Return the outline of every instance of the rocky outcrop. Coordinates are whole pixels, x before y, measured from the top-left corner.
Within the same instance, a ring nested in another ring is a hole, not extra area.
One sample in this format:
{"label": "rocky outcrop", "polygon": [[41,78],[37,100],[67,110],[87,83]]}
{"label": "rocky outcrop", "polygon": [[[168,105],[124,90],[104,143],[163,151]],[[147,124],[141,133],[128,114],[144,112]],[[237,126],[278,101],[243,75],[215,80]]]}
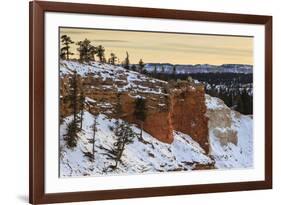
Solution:
{"label": "rocky outcrop", "polygon": [[183,85],[181,89],[174,91],[171,96],[171,104],[172,104],[170,112],[172,121],[173,129],[187,134],[191,136],[194,140],[198,142],[203,149],[208,152],[209,145],[207,140],[208,132],[208,119],[205,114],[206,113],[205,98],[205,93],[203,85],[191,85],[185,86]]}
{"label": "rocky outcrop", "polygon": [[[136,77],[133,81],[135,88],[125,90],[120,88],[128,87],[129,82],[125,76],[131,73],[121,75],[119,71],[113,78],[101,78],[102,74],[97,75],[91,74],[78,78],[79,86],[82,86],[87,102],[86,109],[93,114],[98,113],[105,114],[110,117],[119,118],[138,125],[140,128],[141,124],[134,116],[135,104],[136,97],[140,96],[146,99],[146,118],[143,124],[143,129],[154,137],[163,142],[168,143],[172,143],[174,130],[190,135],[207,152],[209,151],[208,138],[208,119],[206,115],[205,95],[204,86],[190,82],[184,81],[169,83],[147,77],[135,72]],[[60,82],[60,93],[61,97],[60,104],[60,112],[62,118],[70,115],[69,103],[65,99],[68,93],[68,84],[71,75],[62,75]],[[122,114],[117,117],[115,111],[119,99],[122,109]],[[119,91],[119,98],[116,96]]]}
{"label": "rocky outcrop", "polygon": [[243,115],[231,109],[225,105],[223,101],[218,98],[205,95],[206,101],[206,105],[207,109],[206,116],[209,118],[208,123],[208,140],[210,145],[208,155],[212,157],[215,162],[215,166],[218,168],[238,168],[253,167],[253,123],[252,116],[247,115]]}
{"label": "rocky outcrop", "polygon": [[234,125],[233,119],[239,119],[241,116],[241,114],[237,112],[232,110],[226,106],[222,100],[206,95],[206,103],[208,108],[206,114],[207,117],[209,118],[208,127],[211,133],[209,134],[217,138],[222,146],[229,144],[227,143],[233,143],[231,144],[237,145],[238,138],[236,129],[232,126]]}

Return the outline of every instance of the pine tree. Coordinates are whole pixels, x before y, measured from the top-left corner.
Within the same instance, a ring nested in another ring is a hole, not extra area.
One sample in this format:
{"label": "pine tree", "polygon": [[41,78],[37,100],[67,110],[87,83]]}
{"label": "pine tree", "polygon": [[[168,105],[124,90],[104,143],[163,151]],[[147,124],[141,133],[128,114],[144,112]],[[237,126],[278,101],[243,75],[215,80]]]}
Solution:
{"label": "pine tree", "polygon": [[67,124],[67,134],[65,138],[64,139],[66,140],[67,144],[67,146],[71,148],[76,146],[77,142],[77,125],[73,119],[71,122]]}
{"label": "pine tree", "polygon": [[244,103],[242,99],[241,94],[238,94],[237,98],[236,96],[237,107],[237,111],[238,109],[240,113],[244,113]]}
{"label": "pine tree", "polygon": [[134,114],[137,120],[141,125],[140,139],[143,140],[142,136],[143,128],[143,124],[146,118],[146,102],[145,98],[141,97],[137,97],[139,98],[136,98],[135,103],[135,107]]}
{"label": "pine tree", "polygon": [[97,55],[99,58],[100,62],[104,62],[105,56],[104,57],[105,53],[104,55],[105,50],[103,46],[101,45],[100,44],[97,48]]}
{"label": "pine tree", "polygon": [[107,63],[107,61],[104,55],[102,58],[102,62],[101,60],[102,63]]}
{"label": "pine tree", "polygon": [[79,118],[80,122],[80,130],[82,129],[83,123],[84,110],[85,104],[85,97],[83,89],[83,84],[81,87],[80,97],[79,95],[80,112],[80,120]]}
{"label": "pine tree", "polygon": [[113,65],[115,65],[115,63],[117,59],[116,55],[113,53],[110,54],[109,62],[107,62]]}
{"label": "pine tree", "polygon": [[94,117],[94,121],[92,127],[93,132],[93,136],[92,143],[93,141],[92,154],[92,159],[95,160],[95,144],[96,138],[97,126],[98,126],[97,117],[99,116],[95,115]]}
{"label": "pine tree", "polygon": [[129,55],[127,51],[126,52],[126,57],[124,61],[123,66],[125,69],[129,69],[130,62],[129,59]]}
{"label": "pine tree", "polygon": [[78,133],[79,127],[79,121],[78,110],[79,106],[78,97],[77,75],[76,71],[74,71],[73,74],[70,79],[70,83],[69,94],[67,97],[70,103],[69,104],[71,110],[73,115],[73,120],[68,124],[67,131],[67,137],[65,138],[69,147],[75,147],[76,145],[77,131]]}
{"label": "pine tree", "polygon": [[60,57],[63,59],[69,60],[69,56],[72,55],[74,55],[74,53],[70,52],[70,44],[73,44],[74,43],[69,36],[65,35],[62,35],[61,38],[61,42],[63,46],[60,50],[61,52]]}
{"label": "pine tree", "polygon": [[252,99],[249,94],[248,94],[246,89],[243,89],[241,96],[241,99],[243,103],[244,108],[242,113],[245,114],[249,114],[253,113],[253,107],[252,103],[253,105]]}
{"label": "pine tree", "polygon": [[162,73],[165,73],[164,65],[161,66]]}
{"label": "pine tree", "polygon": [[144,63],[142,59],[141,60],[140,58],[139,63],[140,72],[143,73]]}
{"label": "pine tree", "polygon": [[116,142],[113,144],[113,148],[107,153],[106,154],[109,158],[115,161],[115,164],[109,167],[113,170],[115,170],[117,167],[119,162],[121,162],[121,158],[123,153],[125,149],[125,146],[133,142],[133,139],[137,136],[135,132],[132,130],[130,126],[127,122],[124,121],[120,123],[116,123],[116,125],[114,129],[114,134],[116,138]]}
{"label": "pine tree", "polygon": [[176,75],[176,66],[174,64],[173,69],[173,77],[177,76]]}
{"label": "pine tree", "polygon": [[83,62],[85,54],[85,50],[83,46],[83,41],[80,41],[75,44],[78,45],[77,51],[79,52],[79,61],[82,62]]}
{"label": "pine tree", "polygon": [[70,107],[72,110],[74,123],[78,123],[78,103],[77,99],[78,95],[78,88],[77,79],[78,81],[77,73],[78,72],[74,71],[72,77],[70,79],[70,84],[69,93],[68,97],[70,101]]}
{"label": "pine tree", "polygon": [[157,73],[157,66],[155,64],[154,69],[154,75],[158,74]]}
{"label": "pine tree", "polygon": [[79,59],[81,62],[85,61],[87,62],[91,60],[95,60],[95,57],[94,57],[97,52],[96,46],[95,48],[92,44],[91,46],[91,41],[90,41],[86,38],[85,40],[77,42],[78,47],[77,50],[79,53]]}
{"label": "pine tree", "polygon": [[[116,137],[116,141],[113,145],[112,149],[109,149],[103,148],[108,152],[104,154],[107,155],[109,159],[114,160],[115,164],[109,167],[113,170],[117,168],[119,162],[121,162],[121,158],[126,145],[132,143],[134,138],[138,135],[133,131],[128,123],[124,121],[122,121],[118,119],[114,122],[115,126],[111,128],[114,133],[115,139]],[[116,118],[120,118],[121,117],[123,112],[121,102],[121,92],[117,92],[117,102],[115,112]]]}
{"label": "pine tree", "polygon": [[90,49],[89,53],[90,57],[91,62],[92,61],[95,61],[95,56],[97,53],[97,48],[95,46],[91,46]]}

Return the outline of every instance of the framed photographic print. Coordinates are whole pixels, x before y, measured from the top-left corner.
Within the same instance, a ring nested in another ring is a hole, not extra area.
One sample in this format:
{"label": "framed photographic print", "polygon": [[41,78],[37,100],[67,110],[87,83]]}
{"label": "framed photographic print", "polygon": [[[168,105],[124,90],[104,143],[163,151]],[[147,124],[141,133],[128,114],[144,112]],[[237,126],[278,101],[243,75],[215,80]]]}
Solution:
{"label": "framed photographic print", "polygon": [[266,16],[160,9],[33,1],[30,5],[30,203],[38,204],[64,202],[203,193],[262,189],[271,189],[272,182],[272,16]]}

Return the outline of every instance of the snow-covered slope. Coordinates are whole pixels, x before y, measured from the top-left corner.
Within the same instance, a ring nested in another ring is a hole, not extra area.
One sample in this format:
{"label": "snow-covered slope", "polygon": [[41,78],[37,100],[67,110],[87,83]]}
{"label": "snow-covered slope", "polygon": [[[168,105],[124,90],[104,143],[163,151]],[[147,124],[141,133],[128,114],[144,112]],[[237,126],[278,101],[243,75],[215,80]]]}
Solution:
{"label": "snow-covered slope", "polygon": [[[87,157],[84,153],[92,152],[92,135],[93,137],[92,127],[94,116],[86,111],[84,117],[83,131],[78,134],[78,138],[77,147],[71,149],[67,147],[63,138],[66,133],[66,125],[71,119],[71,117],[67,117],[60,128],[60,173],[62,177],[71,176],[81,176],[115,174],[119,173],[127,174],[148,173],[150,172],[179,171],[196,169],[196,165],[205,166],[211,165],[213,162],[211,158],[207,156],[203,149],[189,136],[179,132],[174,132],[174,140],[172,144],[167,144],[159,141],[147,133],[143,131],[143,138],[148,143],[144,143],[135,138],[133,143],[127,145],[121,158],[122,162],[115,171],[110,171],[106,170],[109,166],[114,164],[113,160],[107,159],[106,152],[103,148],[110,149],[115,141],[115,137],[110,127],[114,126],[115,119],[110,119],[105,115],[98,115],[97,120],[98,124],[97,128],[95,148],[96,149],[95,160],[94,162]],[[137,133],[140,133],[139,129],[132,125],[133,130]]]}
{"label": "snow-covered slope", "polygon": [[215,166],[218,168],[249,168],[253,166],[253,144],[252,117],[244,115],[232,110],[225,105],[221,99],[213,97],[206,95],[207,115],[209,119],[208,125],[209,129],[209,135],[210,151],[209,155],[211,155],[215,161]]}
{"label": "snow-covered slope", "polygon": [[[80,76],[85,77],[91,75],[98,79],[102,79],[103,82],[112,82],[112,85],[103,85],[103,89],[115,89],[121,92],[128,91],[132,94],[136,93],[163,94],[162,89],[163,85],[167,84],[167,82],[161,80],[155,79],[131,70],[127,70],[120,66],[96,62],[82,63],[77,62],[79,61],[72,61],[60,60],[60,76],[62,77],[68,74],[72,74],[75,70]],[[152,84],[154,86],[147,86]]]}

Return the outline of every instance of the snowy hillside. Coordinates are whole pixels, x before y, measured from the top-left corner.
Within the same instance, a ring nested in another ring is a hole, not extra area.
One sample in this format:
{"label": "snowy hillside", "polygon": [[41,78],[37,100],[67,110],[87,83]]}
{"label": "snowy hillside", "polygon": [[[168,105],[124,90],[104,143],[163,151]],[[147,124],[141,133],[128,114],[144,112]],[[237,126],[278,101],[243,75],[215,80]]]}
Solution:
{"label": "snowy hillside", "polygon": [[209,135],[210,151],[209,155],[212,156],[215,161],[215,166],[218,168],[238,168],[247,167],[249,168],[253,166],[253,144],[252,127],[253,121],[251,116],[243,115],[237,112],[232,110],[225,105],[222,100],[217,98],[206,95],[206,105],[208,110],[206,114],[209,118]]}
{"label": "snowy hillside", "polygon": [[[163,94],[160,87],[167,83],[167,82],[148,77],[137,72],[127,70],[122,67],[116,65],[102,64],[98,62],[91,62],[82,64],[76,61],[60,61],[60,75],[62,76],[73,73],[75,70],[80,76],[85,77],[90,75],[94,75],[94,78],[100,79],[104,82],[109,81],[113,83],[110,85],[103,85],[103,88],[115,89],[120,92],[129,91],[132,93],[137,93],[139,92],[144,93]],[[154,86],[146,86],[152,84]]]}
{"label": "snowy hillside", "polygon": [[[147,133],[143,132],[143,137],[147,144],[142,143],[136,137],[133,143],[128,145],[125,150],[122,159],[122,163],[115,171],[107,171],[108,166],[113,165],[113,160],[107,159],[106,152],[103,148],[110,149],[115,141],[114,133],[111,131],[110,127],[114,126],[115,119],[110,119],[104,115],[99,115],[97,119],[98,123],[96,137],[96,157],[94,162],[87,157],[84,153],[92,152],[92,139],[93,133],[92,129],[93,115],[88,112],[85,112],[83,131],[79,135],[77,146],[72,149],[68,149],[63,138],[66,133],[66,123],[70,121],[71,117],[66,118],[64,123],[60,128],[60,149],[60,160],[61,176],[81,176],[115,174],[119,173],[130,174],[153,172],[157,171],[161,172],[166,171],[179,171],[196,169],[196,165],[211,165],[213,162],[206,154],[202,148],[189,136],[179,132],[174,132],[174,142],[171,144],[167,144],[159,141]],[[140,133],[139,129],[132,125],[133,130],[137,133]]]}

